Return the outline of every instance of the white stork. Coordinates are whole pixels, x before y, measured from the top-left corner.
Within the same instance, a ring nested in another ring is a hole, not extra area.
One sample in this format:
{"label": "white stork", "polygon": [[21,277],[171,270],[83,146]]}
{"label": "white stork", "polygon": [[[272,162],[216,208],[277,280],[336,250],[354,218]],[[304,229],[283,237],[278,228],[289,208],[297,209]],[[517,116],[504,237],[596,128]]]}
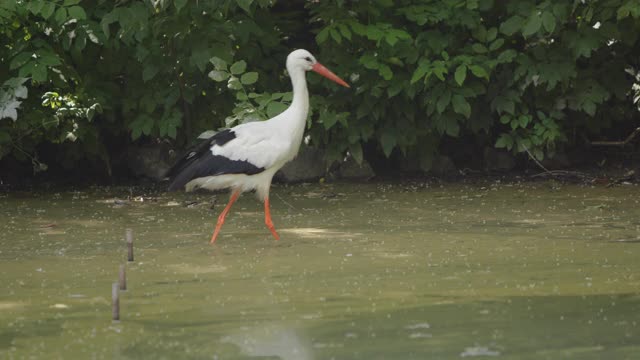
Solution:
{"label": "white stork", "polygon": [[229,188],[232,193],[229,202],[218,218],[216,226],[210,242],[214,243],[232,205],[242,192],[255,190],[257,197],[264,202],[265,222],[275,239],[279,239],[270,216],[269,191],[273,176],[282,166],[297,155],[302,140],[309,108],[309,99],[306,80],[306,72],[311,70],[347,88],[349,85],[321,64],[306,50],[300,49],[292,52],[287,56],[286,67],[293,85],[293,97],[290,106],[282,113],[266,121],[246,123],[219,132],[189,152],[172,167],[167,174],[171,178],[170,191],[185,187],[187,192],[199,188],[213,190]]}

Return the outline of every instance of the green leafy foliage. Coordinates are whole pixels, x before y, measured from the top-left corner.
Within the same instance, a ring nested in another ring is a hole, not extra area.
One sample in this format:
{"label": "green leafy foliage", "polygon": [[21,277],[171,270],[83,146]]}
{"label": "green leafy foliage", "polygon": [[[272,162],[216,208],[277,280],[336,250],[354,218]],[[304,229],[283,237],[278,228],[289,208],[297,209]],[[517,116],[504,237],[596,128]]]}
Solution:
{"label": "green leafy foliage", "polygon": [[239,61],[234,63],[227,72],[227,67],[225,62],[218,58],[212,58],[211,61],[217,69],[212,71],[209,75],[211,79],[217,82],[227,81],[227,87],[231,90],[235,91],[235,107],[232,115],[225,118],[225,126],[230,127],[246,122],[266,120],[278,114],[286,109],[292,98],[292,93],[260,93],[252,92],[248,86],[255,84],[260,76],[257,72],[246,72],[247,66],[246,61]]}
{"label": "green leafy foliage", "polygon": [[[203,130],[269,118],[284,110],[291,100],[290,84],[282,68],[287,54],[293,47],[309,48],[318,59],[352,84],[352,90],[343,89],[310,73],[308,77],[312,104],[308,127],[312,144],[328,149],[328,161],[341,158],[347,152],[362,161],[364,143],[374,144],[386,156],[397,154],[417,157],[423,169],[429,168],[443,137],[479,136],[495,146],[543,158],[569,142],[568,133],[588,133],[637,117],[638,79],[640,4],[632,0],[584,1],[496,1],[474,0],[345,2],[341,1],[276,2],[265,0],[92,2],[75,0],[10,0],[0,3],[0,158],[10,155],[25,161],[34,160],[41,144],[74,145],[79,151],[65,153],[70,160],[81,155],[103,163],[123,147],[107,143],[107,137],[142,142],[165,138],[184,146]],[[605,115],[616,108],[617,117]]]}
{"label": "green leafy foliage", "polygon": [[26,99],[28,95],[28,89],[23,85],[27,78],[13,78],[4,82],[0,87],[0,120],[4,118],[9,118],[16,122],[18,115],[17,111],[22,102],[21,99]]}
{"label": "green leafy foliage", "polygon": [[[439,2],[404,1],[393,3],[361,3],[346,5],[326,3],[309,6],[318,20],[330,19],[318,31],[317,41],[322,45],[321,57],[335,59],[339,63],[356,63],[362,66],[344,65],[347,70],[357,73],[355,98],[346,103],[333,101],[333,110],[353,111],[347,126],[332,129],[336,132],[353,132],[366,119],[382,152],[388,156],[396,149],[404,153],[417,153],[426,158],[433,158],[438,137],[488,133],[494,145],[517,152],[527,152],[539,158],[553,154],[558,145],[568,142],[567,131],[594,131],[594,119],[603,115],[613,103],[629,112],[635,111],[627,94],[635,79],[624,72],[639,65],[622,58],[632,53],[638,55],[638,35],[629,35],[629,30],[640,25],[639,3],[630,1],[587,2],[517,1],[495,2],[490,1],[466,2],[444,0]],[[352,29],[351,39],[337,40],[324,34],[340,27]],[[338,146],[346,151],[351,145],[344,137],[333,136],[327,146]],[[391,43],[384,41],[385,33],[396,29],[407,35]],[[372,141],[368,132],[360,141]],[[398,92],[398,83],[404,84]],[[342,144],[335,144],[342,137]]]}

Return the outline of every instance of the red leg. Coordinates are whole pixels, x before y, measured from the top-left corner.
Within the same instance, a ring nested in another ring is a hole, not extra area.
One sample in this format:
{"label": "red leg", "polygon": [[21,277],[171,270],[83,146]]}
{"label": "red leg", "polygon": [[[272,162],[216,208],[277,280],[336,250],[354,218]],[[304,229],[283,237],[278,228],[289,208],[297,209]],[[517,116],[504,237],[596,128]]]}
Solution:
{"label": "red leg", "polygon": [[269,199],[267,196],[264,201],[265,217],[265,223],[271,232],[275,239],[275,240],[279,240],[280,238],[276,231],[273,223],[271,218],[270,211]]}
{"label": "red leg", "polygon": [[229,202],[218,218],[217,224],[210,242],[210,245],[214,243],[224,222],[227,215],[232,205],[238,198],[240,194],[240,192],[235,190],[232,194]]}

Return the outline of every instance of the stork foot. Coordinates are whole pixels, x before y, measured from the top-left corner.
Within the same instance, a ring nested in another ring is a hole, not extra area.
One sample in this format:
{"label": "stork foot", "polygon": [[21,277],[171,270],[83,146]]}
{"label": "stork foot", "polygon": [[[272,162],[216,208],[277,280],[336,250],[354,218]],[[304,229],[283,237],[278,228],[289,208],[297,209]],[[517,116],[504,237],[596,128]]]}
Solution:
{"label": "stork foot", "polygon": [[280,238],[274,227],[273,223],[266,222],[266,224],[276,241],[280,239]]}
{"label": "stork foot", "polygon": [[265,213],[265,223],[266,225],[269,229],[275,239],[275,240],[279,240],[280,238],[276,231],[270,215],[270,208],[269,199],[267,196],[264,201]]}
{"label": "stork foot", "polygon": [[210,241],[210,245],[214,243],[218,235],[228,213],[232,205],[237,199],[239,196],[240,192],[235,190],[232,194],[229,202],[225,208],[219,216],[218,219],[214,232]]}

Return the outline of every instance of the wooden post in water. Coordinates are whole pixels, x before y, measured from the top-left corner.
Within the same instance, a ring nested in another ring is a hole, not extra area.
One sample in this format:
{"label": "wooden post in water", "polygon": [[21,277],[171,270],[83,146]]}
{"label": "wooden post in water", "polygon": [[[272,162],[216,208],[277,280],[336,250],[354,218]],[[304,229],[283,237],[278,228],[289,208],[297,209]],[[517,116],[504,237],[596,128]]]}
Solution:
{"label": "wooden post in water", "polygon": [[119,289],[122,290],[126,291],[127,290],[126,277],[126,272],[125,265],[123,264],[121,264],[119,268]]}
{"label": "wooden post in water", "polygon": [[133,250],[133,236],[132,229],[126,229],[126,239],[128,250],[128,259],[129,263],[134,261]]}
{"label": "wooden post in water", "polygon": [[119,284],[116,282],[112,284],[112,320],[116,321],[120,320],[120,316],[119,295]]}

